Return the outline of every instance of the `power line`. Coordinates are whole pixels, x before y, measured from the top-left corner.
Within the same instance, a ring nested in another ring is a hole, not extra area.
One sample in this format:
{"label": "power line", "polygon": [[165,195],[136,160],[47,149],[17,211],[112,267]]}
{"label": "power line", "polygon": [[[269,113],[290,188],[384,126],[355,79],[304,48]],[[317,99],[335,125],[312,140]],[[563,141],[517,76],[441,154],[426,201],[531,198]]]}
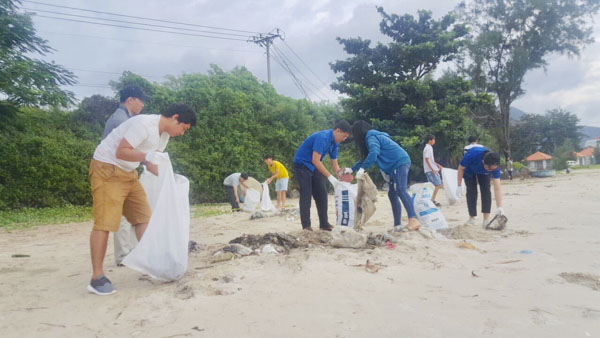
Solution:
{"label": "power line", "polygon": [[312,71],[312,70],[302,59],[287,43],[285,40],[282,40],[287,47],[301,62],[321,83],[322,84],[326,87],[328,87],[328,85],[323,82],[316,74],[316,73]]}
{"label": "power line", "polygon": [[233,33],[226,33],[201,30],[169,26],[159,25],[144,23],[135,22],[129,21],[94,17],[90,16],[80,15],[58,12],[27,8],[22,7],[22,9],[29,11],[46,13],[55,14],[72,17],[91,19],[95,20],[112,22],[123,23],[153,27],[164,28],[179,30],[197,32],[214,34],[218,34],[232,36],[248,37],[248,35],[237,34]]}
{"label": "power line", "polygon": [[210,26],[188,23],[172,21],[159,19],[143,17],[127,15],[108,12],[87,9],[65,6],[33,1],[25,0],[20,1],[30,3],[41,5],[60,8],[69,9],[79,11],[90,12],[100,14],[131,18],[152,21],[183,25],[207,28],[219,30],[223,30],[239,32],[254,34],[262,34],[258,32],[225,28]]}
{"label": "power line", "polygon": [[295,69],[305,80],[313,89],[310,87],[306,85],[304,86],[308,89],[316,96],[321,100],[325,100],[327,99],[326,95],[321,92],[320,88],[312,83],[309,78],[305,75],[300,70],[289,58],[289,57],[278,48],[274,45],[273,44],[274,51],[276,51],[280,56],[282,58]]}
{"label": "power line", "polygon": [[145,28],[127,26],[110,24],[80,20],[70,19],[65,18],[55,17],[40,15],[36,15],[36,17],[52,19],[65,21],[76,22],[91,24],[124,28],[137,30],[158,32],[167,33],[178,35],[194,36],[201,37],[220,39],[238,41],[248,41],[244,39],[241,39],[222,37],[205,35],[177,32],[160,30]]}
{"label": "power line", "polygon": [[278,54],[274,53],[273,55],[273,59],[289,74],[293,81],[296,87],[304,94],[307,99],[310,99],[308,94],[300,80],[298,79],[290,68],[286,63]]}
{"label": "power line", "polygon": [[199,49],[212,50],[228,51],[232,52],[255,53],[261,53],[260,51],[250,50],[227,49],[225,48],[212,48],[197,46],[185,45],[177,44],[162,42],[156,42],[140,40],[135,40],[119,39],[107,37],[89,35],[79,34],[63,33],[59,32],[43,31],[37,31],[40,33],[61,35],[75,37],[81,37],[107,40],[125,42],[131,43],[150,44],[162,46],[167,46],[182,47]]}

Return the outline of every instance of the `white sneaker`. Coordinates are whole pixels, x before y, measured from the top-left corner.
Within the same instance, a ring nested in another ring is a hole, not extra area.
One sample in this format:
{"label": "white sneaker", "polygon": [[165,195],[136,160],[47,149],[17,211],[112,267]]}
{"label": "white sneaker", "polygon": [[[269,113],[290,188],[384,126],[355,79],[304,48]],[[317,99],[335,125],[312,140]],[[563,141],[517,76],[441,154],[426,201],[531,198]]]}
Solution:
{"label": "white sneaker", "polygon": [[482,227],[485,228],[486,228],[490,220],[488,219],[484,219],[482,222]]}
{"label": "white sneaker", "polygon": [[406,226],[401,225],[397,225],[393,227],[392,232],[394,233],[398,233],[405,232],[409,229],[406,228]]}
{"label": "white sneaker", "polygon": [[475,217],[470,217],[469,220],[467,220],[464,224],[464,226],[474,226],[476,221],[475,222]]}

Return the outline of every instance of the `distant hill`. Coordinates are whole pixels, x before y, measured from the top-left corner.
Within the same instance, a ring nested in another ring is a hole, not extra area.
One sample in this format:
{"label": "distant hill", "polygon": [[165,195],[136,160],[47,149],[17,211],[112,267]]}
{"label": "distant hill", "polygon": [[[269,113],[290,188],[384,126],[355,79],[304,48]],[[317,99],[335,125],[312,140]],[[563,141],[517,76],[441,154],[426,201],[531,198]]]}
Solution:
{"label": "distant hill", "polygon": [[[582,126],[581,133],[585,135],[585,136],[581,138],[579,146],[583,148],[586,141],[600,136],[600,127],[586,126]],[[510,120],[514,122],[518,121],[527,113],[520,109],[515,107],[510,107]]]}
{"label": "distant hill", "polygon": [[596,138],[596,137],[600,137],[600,127],[587,126],[583,126],[581,130],[582,134],[586,135],[586,136],[582,138],[580,143],[580,147],[584,146],[585,141]]}
{"label": "distant hill", "polygon": [[520,120],[523,115],[528,114],[518,108],[514,107],[510,107],[510,120],[515,121],[516,121]]}

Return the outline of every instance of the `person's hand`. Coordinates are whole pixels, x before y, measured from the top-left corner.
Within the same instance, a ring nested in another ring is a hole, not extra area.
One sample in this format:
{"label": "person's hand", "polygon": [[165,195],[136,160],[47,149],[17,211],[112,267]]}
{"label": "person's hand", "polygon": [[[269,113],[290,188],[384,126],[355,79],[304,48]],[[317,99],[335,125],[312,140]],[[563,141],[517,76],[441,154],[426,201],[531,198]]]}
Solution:
{"label": "person's hand", "polygon": [[501,207],[497,207],[497,211],[496,214],[500,216],[504,215],[503,208]]}
{"label": "person's hand", "polygon": [[236,200],[236,203],[240,203],[240,202],[239,198],[234,199]]}
{"label": "person's hand", "polygon": [[168,161],[168,155],[164,153],[160,152],[147,152],[145,156],[145,161],[148,162],[158,165],[162,163],[164,163]]}
{"label": "person's hand", "polygon": [[353,170],[350,168],[344,168],[343,173],[346,174],[352,174]]}
{"label": "person's hand", "polygon": [[332,175],[328,176],[328,179],[331,184],[335,187],[336,185],[339,181]]}
{"label": "person's hand", "polygon": [[266,180],[266,183],[269,184],[272,182],[272,179],[270,178]]}
{"label": "person's hand", "polygon": [[460,199],[461,198],[463,194],[462,190],[462,186],[460,185],[458,185],[456,189],[456,195],[457,199]]}
{"label": "person's hand", "polygon": [[156,176],[158,176],[158,167],[157,165],[150,162],[145,162],[146,168],[148,171]]}
{"label": "person's hand", "polygon": [[365,170],[362,168],[361,168],[357,171],[356,175],[356,179],[360,179],[363,175]]}

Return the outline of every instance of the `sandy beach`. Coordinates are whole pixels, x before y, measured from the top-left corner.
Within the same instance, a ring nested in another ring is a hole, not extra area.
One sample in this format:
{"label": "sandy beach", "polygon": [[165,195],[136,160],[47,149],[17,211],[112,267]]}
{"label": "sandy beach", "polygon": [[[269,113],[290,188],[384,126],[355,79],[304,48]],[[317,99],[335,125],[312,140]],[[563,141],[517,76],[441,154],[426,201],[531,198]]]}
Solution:
{"label": "sandy beach", "polygon": [[[119,291],[114,295],[102,297],[88,293],[86,287],[91,276],[89,245],[91,222],[40,226],[26,230],[0,231],[0,332],[3,337],[595,337],[600,337],[600,170],[581,170],[551,178],[503,181],[504,209],[509,221],[505,231],[486,231],[479,226],[461,227],[467,218],[466,201],[449,207],[442,197],[443,212],[451,228],[446,240],[427,238],[419,232],[403,233],[394,248],[341,249],[315,244],[283,254],[252,255],[222,262],[211,262],[214,252],[241,234],[264,234],[270,232],[300,233],[299,217],[273,216],[251,221],[248,212],[192,219],[190,238],[199,243],[201,249],[191,253],[187,274],[177,282],[166,283],[154,280],[126,267],[115,267],[111,237],[105,261],[105,272]],[[362,231],[382,234],[392,226],[391,208],[385,192],[380,192],[376,213]],[[330,194],[330,222],[335,223],[334,197]],[[367,271],[364,266],[368,259],[379,271]],[[313,228],[318,223],[313,204]],[[289,200],[288,204],[297,205],[297,200]],[[30,257],[13,257],[16,253]]]}

